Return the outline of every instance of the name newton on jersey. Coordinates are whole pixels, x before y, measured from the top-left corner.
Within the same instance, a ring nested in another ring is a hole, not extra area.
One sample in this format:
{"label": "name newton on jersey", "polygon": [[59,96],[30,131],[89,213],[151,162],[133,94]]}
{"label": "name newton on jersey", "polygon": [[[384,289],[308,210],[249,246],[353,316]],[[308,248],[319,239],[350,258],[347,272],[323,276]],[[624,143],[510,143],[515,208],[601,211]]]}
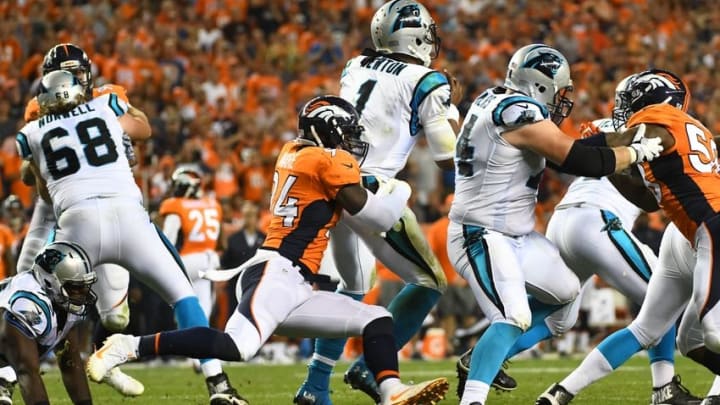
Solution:
{"label": "name newton on jersey", "polygon": [[81,104],[76,108],[70,111],[63,114],[49,114],[45,115],[38,120],[38,128],[41,128],[45,125],[57,120],[65,118],[66,119],[72,116],[74,117],[91,112],[97,111],[89,104]]}
{"label": "name newton on jersey", "polygon": [[366,68],[383,72],[392,74],[397,76],[408,66],[407,64],[390,59],[381,57],[376,59],[370,63],[365,64],[361,65]]}

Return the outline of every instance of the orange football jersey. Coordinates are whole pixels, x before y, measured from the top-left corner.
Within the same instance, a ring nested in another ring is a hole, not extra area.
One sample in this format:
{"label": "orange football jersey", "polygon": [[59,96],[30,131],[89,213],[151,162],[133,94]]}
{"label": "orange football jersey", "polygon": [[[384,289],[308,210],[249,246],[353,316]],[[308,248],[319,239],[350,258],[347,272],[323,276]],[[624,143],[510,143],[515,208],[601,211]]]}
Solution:
{"label": "orange football jersey", "polygon": [[159,211],[162,216],[173,214],[178,215],[181,219],[181,231],[176,243],[179,253],[183,255],[202,252],[216,249],[220,231],[220,225],[222,217],[222,208],[214,198],[206,197],[198,199],[175,197],[163,201]]}
{"label": "orange football jersey", "polygon": [[300,141],[292,141],[284,145],[277,159],[274,174],[270,207],[272,215],[263,248],[275,250],[294,263],[314,273],[318,271],[322,257],[328,242],[328,232],[338,221],[341,210],[335,203],[336,194],[343,186],[360,183],[360,172],[356,160],[346,151],[339,149],[328,149],[304,144]]}
{"label": "orange football jersey", "polygon": [[[93,88],[93,98],[109,93],[114,93],[121,99],[127,103],[129,103],[126,92],[124,87],[112,84],[107,84],[99,87]],[[39,105],[36,97],[33,97],[28,103],[26,107],[24,116],[25,122],[29,122],[38,118],[39,116]]]}
{"label": "orange football jersey", "polygon": [[668,216],[689,241],[694,242],[696,229],[700,224],[720,211],[720,174],[718,174],[717,151],[712,134],[704,125],[681,110],[666,104],[659,104],[646,107],[633,115],[627,124],[628,128],[644,123],[664,126],[675,140],[674,146],[665,149],[659,157],[650,162],[646,162],[641,165],[642,173],[647,185],[653,192]]}

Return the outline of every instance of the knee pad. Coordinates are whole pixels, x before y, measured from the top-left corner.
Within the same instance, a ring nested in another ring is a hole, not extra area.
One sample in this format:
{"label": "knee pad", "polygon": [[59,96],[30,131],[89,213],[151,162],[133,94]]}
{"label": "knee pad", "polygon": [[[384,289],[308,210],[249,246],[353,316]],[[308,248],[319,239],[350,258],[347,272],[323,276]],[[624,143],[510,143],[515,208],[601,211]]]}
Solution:
{"label": "knee pad", "polygon": [[641,346],[646,349],[655,345],[657,345],[664,335],[660,335],[658,331],[654,331],[650,328],[646,328],[639,324],[634,320],[627,328],[637,339]]}
{"label": "knee pad", "polygon": [[124,330],[129,323],[130,317],[129,306],[126,299],[122,304],[114,308],[107,313],[101,315],[101,323],[108,331],[116,333]]}
{"label": "knee pad", "polygon": [[580,301],[577,299],[570,303],[566,304],[561,308],[550,314],[545,320],[547,327],[554,336],[558,336],[566,333],[573,328],[577,321],[579,313]]}

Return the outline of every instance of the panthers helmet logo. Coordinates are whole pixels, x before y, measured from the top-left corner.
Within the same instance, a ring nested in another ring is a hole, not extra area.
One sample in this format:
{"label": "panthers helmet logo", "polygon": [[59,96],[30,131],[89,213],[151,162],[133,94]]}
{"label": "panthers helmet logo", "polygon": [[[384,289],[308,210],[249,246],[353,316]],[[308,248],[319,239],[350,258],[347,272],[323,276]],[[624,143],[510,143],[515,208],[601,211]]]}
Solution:
{"label": "panthers helmet logo", "polygon": [[56,265],[64,258],[64,254],[58,250],[52,249],[47,249],[36,257],[35,262],[42,268],[49,273],[52,273]]}
{"label": "panthers helmet logo", "polygon": [[421,21],[420,8],[414,4],[410,4],[412,5],[407,5],[398,10],[398,15],[393,25],[392,32],[398,31],[399,29],[406,28],[419,28],[422,26]]}
{"label": "panthers helmet logo", "polygon": [[550,78],[554,78],[561,67],[563,63],[562,59],[558,56],[552,53],[541,53],[541,54],[527,61],[524,66],[528,68],[533,68],[539,71]]}

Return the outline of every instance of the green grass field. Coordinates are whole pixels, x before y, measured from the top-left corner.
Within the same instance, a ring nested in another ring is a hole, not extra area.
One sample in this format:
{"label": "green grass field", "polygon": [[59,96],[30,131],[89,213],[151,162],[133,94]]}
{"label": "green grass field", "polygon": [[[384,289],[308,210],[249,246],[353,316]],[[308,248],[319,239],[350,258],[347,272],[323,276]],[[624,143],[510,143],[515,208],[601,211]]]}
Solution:
{"label": "green grass field", "polygon": [[[104,385],[91,384],[95,404],[105,405],[120,404],[129,405],[182,404],[207,404],[207,397],[203,379],[189,368],[173,368],[169,367],[141,368],[130,366],[124,370],[144,382],[146,389],[144,396],[136,398],[123,398]],[[230,366],[226,369],[233,383],[253,405],[291,404],[293,395],[305,374],[305,364],[287,366],[249,365]],[[630,404],[649,404],[651,381],[646,359],[639,357],[633,359],[608,378],[596,384],[580,394],[573,403],[593,405]],[[581,360],[560,359],[556,360],[521,360],[513,362],[508,372],[518,380],[519,386],[515,392],[500,394],[491,392],[488,404],[527,405],[533,404],[537,395],[571,371]],[[401,371],[404,380],[418,381],[440,376],[449,377],[451,390],[442,404],[455,404],[459,402],[455,395],[456,381],[453,361],[433,362],[414,361],[401,363]],[[712,376],[704,369],[684,358],[677,358],[677,367],[685,384],[694,393],[705,393],[712,382]],[[342,374],[347,366],[341,363],[332,380],[333,393],[331,397],[335,405],[370,404],[371,400],[357,391],[353,391],[342,382]],[[50,371],[43,376],[50,394],[52,404],[70,404],[57,371]],[[15,404],[22,403],[20,392],[16,389]]]}

